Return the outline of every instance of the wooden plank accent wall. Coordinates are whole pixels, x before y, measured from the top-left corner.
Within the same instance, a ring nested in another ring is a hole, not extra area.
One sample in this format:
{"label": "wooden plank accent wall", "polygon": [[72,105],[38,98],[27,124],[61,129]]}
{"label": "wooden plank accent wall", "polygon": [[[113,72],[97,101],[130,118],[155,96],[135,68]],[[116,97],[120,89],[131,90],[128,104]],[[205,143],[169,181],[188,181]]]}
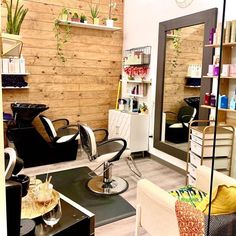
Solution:
{"label": "wooden plank accent wall", "polygon": [[[176,58],[176,53],[174,51],[173,39],[167,39],[166,48],[165,79],[163,101],[163,111],[171,111],[177,113],[182,105],[188,105],[184,102],[184,98],[189,97],[196,96],[200,96],[200,88],[189,88],[184,86],[186,82],[186,78],[188,70],[188,65],[193,64],[202,64],[203,41],[204,29],[204,25],[196,25],[198,26],[193,26],[182,28],[180,33],[181,37],[180,52]],[[176,67],[173,66],[173,60],[177,59],[176,60]]]}
{"label": "wooden plank accent wall", "polygon": [[[83,12],[87,17],[90,24],[91,22],[89,5],[91,1],[61,0],[26,0],[21,1],[29,10],[22,25],[21,34],[24,44],[22,53],[26,61],[26,70],[31,74],[26,78],[31,88],[22,90],[3,90],[3,107],[5,112],[11,112],[10,105],[13,102],[43,103],[49,106],[49,109],[43,113],[52,119],[63,117],[68,118],[71,122],[75,122],[79,121],[87,124],[95,128],[100,127],[107,127],[108,119],[108,110],[114,108],[119,80],[121,71],[123,36],[123,30],[113,32],[82,28],[72,27],[69,42],[65,44],[63,51],[67,60],[64,65],[56,56],[56,41],[54,31],[53,33],[54,22],[63,7],[69,8],[73,10],[78,10],[80,15]],[[113,25],[123,28],[123,0],[116,0],[117,8],[113,10],[113,17],[119,18]],[[109,5],[109,0],[92,0],[93,4],[98,4],[100,11],[100,25],[103,18],[108,17]],[[6,8],[2,7],[2,14],[3,28],[5,27],[6,17]],[[40,122],[36,118],[35,125],[40,127]]]}

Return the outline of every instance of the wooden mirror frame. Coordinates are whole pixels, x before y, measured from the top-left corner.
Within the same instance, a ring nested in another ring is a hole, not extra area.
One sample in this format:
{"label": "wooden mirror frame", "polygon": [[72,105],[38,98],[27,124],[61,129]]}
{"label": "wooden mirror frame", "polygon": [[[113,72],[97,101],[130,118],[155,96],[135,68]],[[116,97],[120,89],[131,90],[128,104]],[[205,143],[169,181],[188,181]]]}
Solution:
{"label": "wooden mirror frame", "polygon": [[[155,108],[154,127],[154,148],[164,152],[177,158],[181,160],[186,161],[187,157],[187,152],[184,151],[169,145],[161,141],[162,124],[163,102],[164,86],[165,64],[166,39],[166,35],[168,31],[175,29],[192,26],[200,24],[204,24],[204,44],[208,44],[209,38],[209,34],[211,29],[216,27],[217,15],[217,8],[213,8],[211,9],[192,14],[159,23],[159,31],[158,54],[156,88]],[[202,69],[202,74],[206,75],[208,71],[208,65],[212,63],[213,51],[214,49],[210,47],[206,47],[205,48],[203,44]],[[200,99],[200,104],[203,104],[204,98],[205,93],[211,91],[212,81],[207,79],[201,80]],[[199,119],[208,119],[209,114],[209,110],[205,109],[199,107]]]}

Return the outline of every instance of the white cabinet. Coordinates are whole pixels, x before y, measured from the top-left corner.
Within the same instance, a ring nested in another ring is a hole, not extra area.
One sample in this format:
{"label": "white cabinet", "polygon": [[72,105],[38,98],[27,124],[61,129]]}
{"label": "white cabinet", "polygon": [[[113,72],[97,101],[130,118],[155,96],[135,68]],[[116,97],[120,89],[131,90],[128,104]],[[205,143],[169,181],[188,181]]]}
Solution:
{"label": "white cabinet", "polygon": [[[193,122],[190,126],[189,141],[189,148],[187,166],[187,184],[191,184],[194,185],[196,176],[196,168],[200,165],[205,165],[211,168],[212,164],[214,133],[214,126],[192,126]],[[234,134],[234,128],[228,124],[223,126],[218,126],[216,130],[216,135],[215,150],[214,157],[215,155],[214,168],[215,169],[222,172],[230,176],[231,175],[232,153]],[[200,125],[202,121],[197,121]],[[206,121],[203,122],[206,123]]]}
{"label": "white cabinet", "polygon": [[127,141],[127,147],[133,152],[147,151],[148,149],[148,136],[149,122],[149,118],[148,114],[131,113],[127,113],[116,110],[109,110],[109,120],[108,122],[109,138],[114,138],[118,137],[123,138]]}

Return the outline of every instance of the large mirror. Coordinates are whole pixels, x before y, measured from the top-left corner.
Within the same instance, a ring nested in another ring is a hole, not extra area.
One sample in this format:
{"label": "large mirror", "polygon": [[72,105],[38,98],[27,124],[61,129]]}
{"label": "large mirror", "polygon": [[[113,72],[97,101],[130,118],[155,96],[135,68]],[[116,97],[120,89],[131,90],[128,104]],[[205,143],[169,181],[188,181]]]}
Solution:
{"label": "large mirror", "polygon": [[187,157],[188,133],[188,121],[194,119],[208,119],[208,111],[205,109],[201,109],[199,105],[203,103],[204,95],[211,90],[211,80],[201,80],[202,74],[207,74],[209,64],[212,64],[212,58],[213,52],[212,48],[203,46],[208,43],[211,30],[216,27],[217,9],[215,8],[159,23],[159,33],[158,56],[155,111],[154,132],[154,147],[166,153],[185,161]]}

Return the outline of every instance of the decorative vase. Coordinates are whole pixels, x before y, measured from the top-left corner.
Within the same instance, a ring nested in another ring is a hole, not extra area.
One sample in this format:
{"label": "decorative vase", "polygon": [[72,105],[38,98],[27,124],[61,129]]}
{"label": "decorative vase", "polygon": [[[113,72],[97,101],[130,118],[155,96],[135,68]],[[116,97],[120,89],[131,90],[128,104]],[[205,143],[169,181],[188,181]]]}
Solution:
{"label": "decorative vase", "polygon": [[109,27],[113,27],[114,21],[111,19],[107,19],[106,22],[106,26]]}
{"label": "decorative vase", "polygon": [[99,18],[94,18],[93,20],[93,24],[98,25],[99,25]]}

